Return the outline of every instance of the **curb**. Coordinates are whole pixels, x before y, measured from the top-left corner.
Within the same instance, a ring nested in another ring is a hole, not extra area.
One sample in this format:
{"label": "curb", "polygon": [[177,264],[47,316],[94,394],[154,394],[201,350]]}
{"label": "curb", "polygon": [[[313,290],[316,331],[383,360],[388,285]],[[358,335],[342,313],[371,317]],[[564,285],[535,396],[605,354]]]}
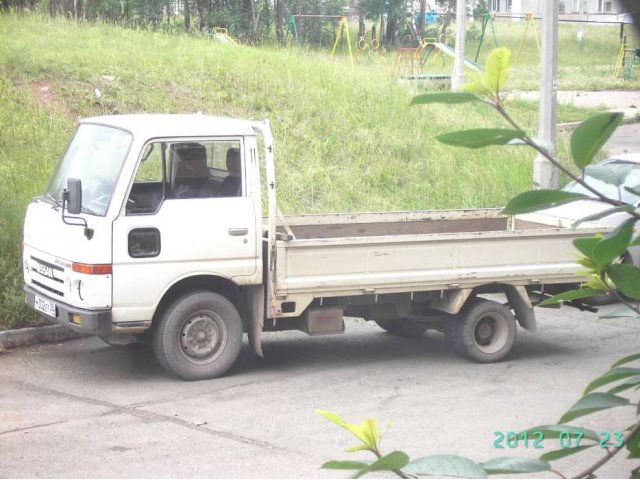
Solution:
{"label": "curb", "polygon": [[[557,123],[557,131],[569,131],[575,129],[581,122],[575,122]],[[634,117],[627,117],[625,116],[620,124],[624,125],[628,125],[640,123],[640,120]]]}
{"label": "curb", "polygon": [[87,335],[75,332],[60,325],[51,325],[49,326],[24,328],[12,330],[0,331],[0,351],[37,344],[46,343],[51,343],[69,340],[84,337]]}

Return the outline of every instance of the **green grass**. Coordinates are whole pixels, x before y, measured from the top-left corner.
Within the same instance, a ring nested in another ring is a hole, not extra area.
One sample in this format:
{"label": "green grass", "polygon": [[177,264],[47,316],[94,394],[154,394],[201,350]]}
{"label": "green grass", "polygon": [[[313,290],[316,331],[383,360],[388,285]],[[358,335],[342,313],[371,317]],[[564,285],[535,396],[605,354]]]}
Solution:
{"label": "green grass", "polygon": [[[40,193],[78,118],[109,113],[148,112],[195,112],[257,119],[270,118],[276,141],[276,159],[281,207],[284,213],[486,207],[503,205],[512,196],[531,187],[533,152],[520,147],[468,151],[446,147],[433,139],[437,135],[454,129],[506,125],[485,105],[463,106],[407,107],[414,93],[398,85],[392,74],[392,57],[352,67],[345,57],[333,58],[306,50],[246,47],[234,48],[202,38],[128,30],[100,24],[74,24],[65,20],[0,14],[0,93],[1,97],[0,162],[0,254],[0,329],[27,324],[31,318],[22,305],[19,244],[25,207],[31,197]],[[514,100],[508,108],[530,132],[537,130],[537,104]],[[571,107],[560,107],[559,116],[562,121],[578,120],[590,113]],[[518,84],[525,78],[516,67],[513,74]],[[99,102],[91,95],[95,87],[103,93]],[[560,142],[559,155],[567,158],[565,142]],[[47,85],[46,95],[37,91]]]}

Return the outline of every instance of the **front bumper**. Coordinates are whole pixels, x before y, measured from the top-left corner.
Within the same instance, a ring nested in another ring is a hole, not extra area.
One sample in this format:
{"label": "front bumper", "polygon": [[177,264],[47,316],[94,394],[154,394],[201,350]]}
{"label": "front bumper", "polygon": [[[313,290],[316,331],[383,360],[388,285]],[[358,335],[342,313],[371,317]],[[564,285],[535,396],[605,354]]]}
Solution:
{"label": "front bumper", "polygon": [[56,304],[56,318],[38,311],[42,315],[50,321],[59,324],[77,332],[94,335],[107,335],[112,333],[112,315],[110,309],[98,310],[91,310],[75,307],[68,305],[41,293],[26,285],[24,289],[26,297],[24,301],[33,309],[35,309],[35,295]]}

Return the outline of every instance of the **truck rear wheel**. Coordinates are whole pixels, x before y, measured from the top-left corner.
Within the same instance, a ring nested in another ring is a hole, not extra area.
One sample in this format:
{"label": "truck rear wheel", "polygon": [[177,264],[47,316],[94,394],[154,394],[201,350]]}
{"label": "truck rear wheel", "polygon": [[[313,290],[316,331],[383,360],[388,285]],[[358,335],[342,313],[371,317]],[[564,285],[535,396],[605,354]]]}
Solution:
{"label": "truck rear wheel", "polygon": [[161,318],[154,332],[153,341],[154,352],[160,364],[167,370],[187,380],[211,379],[222,375],[235,363],[241,348],[243,331],[241,318],[233,304],[223,296],[212,292],[200,291],[181,296],[170,305]]}
{"label": "truck rear wheel", "polygon": [[444,324],[444,330],[447,341],[456,353],[480,363],[489,363],[496,362],[502,359],[511,351],[516,339],[516,319],[507,307],[497,302],[479,298],[470,299],[457,316],[447,319]]}
{"label": "truck rear wheel", "polygon": [[422,335],[429,329],[417,322],[407,319],[398,319],[396,320],[375,320],[376,324],[386,331],[395,335],[406,337],[414,337]]}

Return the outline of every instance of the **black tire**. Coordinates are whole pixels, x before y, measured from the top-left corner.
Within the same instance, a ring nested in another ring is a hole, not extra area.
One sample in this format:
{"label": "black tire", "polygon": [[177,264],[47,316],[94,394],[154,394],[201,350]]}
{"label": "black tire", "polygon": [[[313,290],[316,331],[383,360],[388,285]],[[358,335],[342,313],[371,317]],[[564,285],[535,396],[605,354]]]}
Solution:
{"label": "black tire", "polygon": [[468,301],[459,314],[446,320],[444,324],[445,337],[448,343],[456,353],[479,363],[493,363],[501,360],[510,352],[515,343],[516,335],[516,319],[507,307],[497,302],[480,298],[473,298]]}
{"label": "black tire", "polygon": [[163,368],[187,380],[211,379],[222,375],[235,363],[241,348],[243,331],[241,318],[233,304],[221,295],[205,290],[184,295],[175,300],[164,313],[154,331],[153,338],[153,346],[156,357]]}
{"label": "black tire", "polygon": [[418,322],[407,319],[398,319],[396,320],[375,320],[375,323],[383,329],[388,332],[395,335],[405,337],[415,337],[423,335],[428,329],[428,328]]}

